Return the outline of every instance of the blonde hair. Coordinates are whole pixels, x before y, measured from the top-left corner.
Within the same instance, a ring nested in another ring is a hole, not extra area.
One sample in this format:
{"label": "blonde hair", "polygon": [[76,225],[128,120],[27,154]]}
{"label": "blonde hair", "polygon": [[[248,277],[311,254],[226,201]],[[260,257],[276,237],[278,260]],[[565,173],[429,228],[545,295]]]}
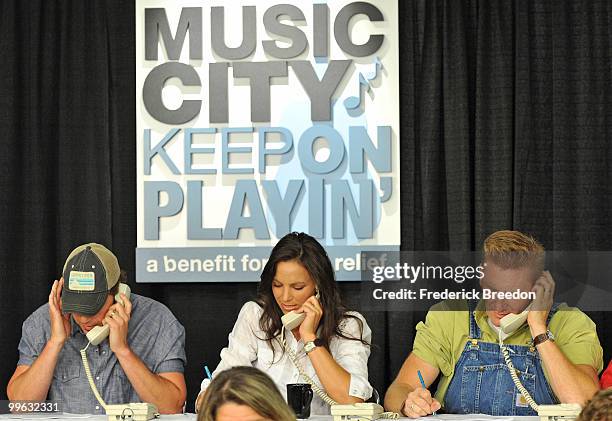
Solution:
{"label": "blonde hair", "polygon": [[607,388],[609,389],[602,390],[595,394],[592,399],[588,402],[576,420],[577,421],[607,421],[612,419],[612,388]]}
{"label": "blonde hair", "polygon": [[295,415],[287,404],[270,377],[260,370],[249,366],[231,368],[216,375],[205,392],[200,405],[197,421],[215,421],[218,409],[224,404],[229,402],[248,406],[264,418],[276,421],[296,421]]}
{"label": "blonde hair", "polygon": [[538,274],[542,272],[544,268],[545,251],[543,246],[539,242],[529,235],[517,231],[507,230],[503,230],[492,233],[485,239],[483,247],[485,261],[491,262],[503,269],[512,269],[528,267],[532,268]]}

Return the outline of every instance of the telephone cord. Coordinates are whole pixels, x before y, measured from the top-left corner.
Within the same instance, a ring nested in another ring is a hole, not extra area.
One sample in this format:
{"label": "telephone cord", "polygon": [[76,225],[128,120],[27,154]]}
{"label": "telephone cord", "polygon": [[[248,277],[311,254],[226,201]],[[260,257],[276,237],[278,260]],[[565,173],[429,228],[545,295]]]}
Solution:
{"label": "telephone cord", "polygon": [[[285,326],[282,326],[280,338],[283,348],[288,354],[292,362],[297,369],[301,377],[309,384],[310,384],[315,393],[326,403],[331,406],[335,405],[339,404],[326,394],[324,390],[315,383],[312,378],[307,375],[299,363],[295,354],[286,343],[285,332]],[[376,419],[395,419],[399,418],[399,414],[392,412],[382,412]]]}
{"label": "telephone cord", "polygon": [[105,402],[99,393],[96,386],[87,360],[86,351],[91,343],[89,341],[87,345],[84,349],[80,350],[81,357],[84,367],[86,375],[92,391],[94,395],[102,407],[106,410],[107,406]]}
{"label": "telephone cord", "polygon": [[288,354],[292,362],[297,369],[301,377],[303,377],[306,382],[310,384],[315,393],[325,402],[329,405],[336,405],[337,403],[330,397],[326,394],[324,390],[317,385],[304,371],[302,367],[299,363],[297,357],[287,344],[285,337],[285,327],[283,326],[281,330],[281,342],[283,347]]}
{"label": "telephone cord", "polygon": [[502,335],[502,331],[500,329],[499,334],[499,343],[501,351],[513,381],[515,385],[519,391],[533,410],[537,412],[539,408],[537,403],[535,401],[531,396],[527,390],[522,384],[517,374],[517,370],[515,369],[513,364],[510,358],[508,350],[503,343]]}

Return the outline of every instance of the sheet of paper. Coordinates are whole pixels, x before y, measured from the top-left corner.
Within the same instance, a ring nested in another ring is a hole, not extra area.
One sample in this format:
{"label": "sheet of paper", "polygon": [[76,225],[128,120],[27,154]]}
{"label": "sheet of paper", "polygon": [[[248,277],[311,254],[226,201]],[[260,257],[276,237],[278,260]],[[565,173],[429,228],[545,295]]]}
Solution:
{"label": "sheet of paper", "polygon": [[[437,414],[439,415],[412,419],[405,417],[400,418],[400,420],[419,421],[540,421],[537,416],[530,417],[526,416],[494,416],[483,414]],[[309,417],[308,421],[327,421],[332,420],[332,417],[328,415],[317,415]]]}

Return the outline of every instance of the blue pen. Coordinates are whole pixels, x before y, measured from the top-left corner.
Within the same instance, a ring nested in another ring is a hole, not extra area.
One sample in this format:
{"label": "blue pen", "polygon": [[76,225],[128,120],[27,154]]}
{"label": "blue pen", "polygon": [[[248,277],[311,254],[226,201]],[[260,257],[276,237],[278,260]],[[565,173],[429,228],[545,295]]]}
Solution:
{"label": "blue pen", "polygon": [[207,365],[204,366],[206,374],[208,378],[208,379],[212,380],[212,377],[209,369]]}
{"label": "blue pen", "polygon": [[[424,380],[420,371],[421,370],[417,370],[417,373],[421,384],[423,389],[427,389],[426,385],[425,384]],[[436,416],[436,411],[434,411],[432,415]]]}

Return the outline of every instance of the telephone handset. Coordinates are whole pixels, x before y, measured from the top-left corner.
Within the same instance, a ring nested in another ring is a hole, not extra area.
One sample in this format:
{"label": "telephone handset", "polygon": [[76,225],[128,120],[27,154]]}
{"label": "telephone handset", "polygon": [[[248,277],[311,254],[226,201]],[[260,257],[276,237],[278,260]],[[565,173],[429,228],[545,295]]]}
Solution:
{"label": "telephone handset", "polygon": [[[110,328],[107,324],[102,326],[96,326],[89,331],[86,336],[89,342],[93,345],[98,345],[105,339],[109,336]],[[118,292],[115,296],[115,301],[123,305],[120,294],[126,295],[129,300],[131,290],[127,284],[120,283],[119,285]]]}
{"label": "telephone handset", "polygon": [[[86,352],[90,345],[97,345],[109,336],[110,328],[107,324],[102,326],[96,326],[87,333],[88,344],[85,348],[80,350],[81,358],[90,387],[94,395],[100,404],[105,410],[109,421],[122,421],[128,419],[135,421],[147,421],[158,417],[159,412],[155,404],[138,402],[134,403],[108,405],[103,399],[98,390],[95,384],[93,375],[88,364]],[[119,283],[118,292],[115,296],[115,301],[123,305],[121,294],[123,294],[129,299],[131,290],[127,284]]]}
{"label": "telephone handset", "polygon": [[518,314],[509,314],[503,317],[500,321],[500,329],[504,334],[508,335],[514,332],[524,324],[528,318],[528,314],[531,308],[531,304],[529,304],[524,311]]}
{"label": "telephone handset", "polygon": [[532,305],[531,303],[524,311],[519,314],[509,314],[500,320],[499,341],[500,349],[512,379],[516,387],[534,411],[536,411],[541,421],[559,421],[564,420],[568,421],[573,420],[578,416],[582,409],[580,405],[569,403],[554,405],[538,405],[521,382],[510,358],[509,351],[503,343],[503,334],[509,335],[522,326],[526,321]]}
{"label": "telephone handset", "polygon": [[[281,317],[281,321],[283,325],[286,329],[291,331],[300,325],[304,320],[307,314],[303,313],[298,313],[294,311],[291,311]],[[320,295],[318,289],[314,297],[318,300],[320,299]]]}

